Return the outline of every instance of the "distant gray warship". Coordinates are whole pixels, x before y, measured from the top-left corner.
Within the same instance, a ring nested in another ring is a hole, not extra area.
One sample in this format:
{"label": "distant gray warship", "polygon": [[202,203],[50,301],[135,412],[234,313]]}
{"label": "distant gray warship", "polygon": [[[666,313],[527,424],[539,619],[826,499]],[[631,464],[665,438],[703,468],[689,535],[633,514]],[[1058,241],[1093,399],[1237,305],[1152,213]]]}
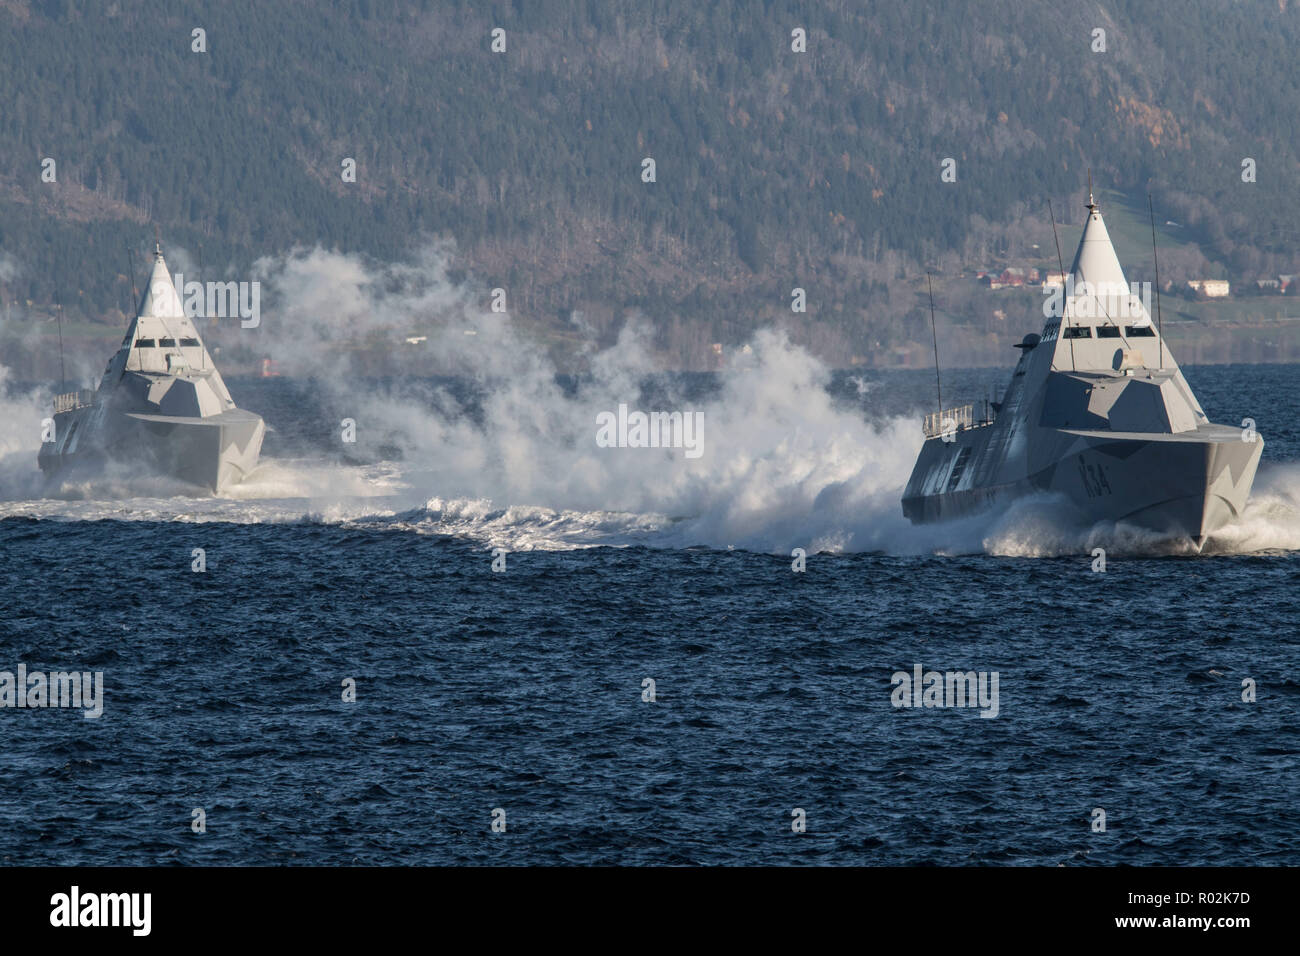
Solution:
{"label": "distant gray warship", "polygon": [[98,465],[109,459],[140,465],[155,473],[169,475],[218,493],[243,479],[256,467],[266,427],[260,415],[237,408],[190,318],[186,316],[160,249],[156,247],[153,270],[138,310],[117,353],[110,360],[98,389],[56,395],[53,440],[43,444],[37,458],[42,471],[50,476],[72,465]]}
{"label": "distant gray warship", "polygon": [[1143,303],[1128,286],[1098,207],[1089,195],[1087,222],[1070,272],[1062,284],[1060,310],[1053,309],[1041,335],[1029,334],[1016,346],[1022,352],[1004,396],[977,421],[971,405],[931,413],[924,422],[925,441],[901,501],[904,513],[913,523],[943,520],[972,513],[1008,499],[1039,491],[1063,494],[1087,521],[1124,522],[1176,538],[1189,538],[1198,550],[1212,533],[1240,516],[1248,498],[1264,444],[1252,429],[1210,424]]}

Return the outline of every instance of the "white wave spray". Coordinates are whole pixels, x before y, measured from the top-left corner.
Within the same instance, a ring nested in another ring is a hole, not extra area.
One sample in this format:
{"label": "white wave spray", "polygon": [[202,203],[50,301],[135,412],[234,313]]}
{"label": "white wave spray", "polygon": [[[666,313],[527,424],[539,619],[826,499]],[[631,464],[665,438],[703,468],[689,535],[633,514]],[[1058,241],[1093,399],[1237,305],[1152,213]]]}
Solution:
{"label": "white wave spray", "polygon": [[[43,395],[14,396],[0,403],[0,513],[204,521],[292,521],[304,518],[430,533],[455,533],[511,549],[623,545],[738,547],[767,552],[880,551],[897,554],[986,553],[1019,556],[1086,554],[1094,547],[1141,553],[1169,548],[1134,529],[1112,526],[1072,527],[1051,499],[1027,499],[997,512],[943,525],[912,526],[901,516],[900,494],[923,438],[914,416],[866,421],[861,409],[838,402],[827,389],[831,372],[779,332],[758,331],[745,350],[734,350],[714,392],[691,399],[683,382],[664,384],[653,411],[703,412],[703,455],[691,460],[679,449],[598,447],[597,414],[639,404],[644,381],[661,370],[649,329],[633,321],[611,346],[584,353],[589,371],[574,389],[561,387],[546,353],[506,315],[484,311],[485,290],[448,279],[446,245],[423,248],[412,264],[380,266],[321,249],[299,250],[257,264],[266,299],[257,347],[295,376],[315,376],[364,437],[400,447],[400,460],[350,466],[333,461],[267,459],[250,480],[222,499],[188,497],[163,484],[73,488],[56,500],[43,497],[34,459]],[[342,343],[414,328],[428,334],[423,353],[481,387],[480,407],[469,415],[449,389],[421,383],[360,387]],[[1300,549],[1300,469],[1280,467],[1260,487],[1243,522],[1223,534],[1220,550]],[[859,398],[870,401],[871,383],[858,382]]]}

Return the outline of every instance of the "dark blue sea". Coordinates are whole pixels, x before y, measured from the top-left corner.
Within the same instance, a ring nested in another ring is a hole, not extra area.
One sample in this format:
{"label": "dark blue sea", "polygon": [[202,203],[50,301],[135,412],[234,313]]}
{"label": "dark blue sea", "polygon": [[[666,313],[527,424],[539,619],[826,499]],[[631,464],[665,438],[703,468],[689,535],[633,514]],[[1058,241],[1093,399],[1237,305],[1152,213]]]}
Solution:
{"label": "dark blue sea", "polygon": [[[705,409],[705,454],[593,447],[594,413],[616,405],[618,389],[580,377],[509,390],[484,383],[370,381],[340,393],[301,379],[231,380],[236,399],[271,423],[261,472],[226,498],[205,498],[129,473],[51,490],[35,476],[37,402],[11,383],[0,479],[0,670],[103,672],[102,716],[71,709],[0,708],[0,822],[3,864],[572,864],[1163,865],[1300,864],[1300,397],[1300,368],[1284,366],[1189,367],[1185,374],[1212,420],[1254,419],[1267,444],[1250,511],[1199,556],[1122,527],[1071,528],[1048,499],[957,525],[912,529],[897,500],[916,450],[934,379],[929,372],[826,373],[788,350],[720,374],[641,383],[626,401]],[[998,674],[997,716],[972,708],[895,708],[892,675],[915,669]],[[952,396],[978,400],[1003,372],[951,372]],[[358,421],[358,442],[337,440],[342,418]],[[1093,571],[1095,547],[1107,550],[1106,572]],[[794,548],[805,550],[806,571],[792,571]]]}

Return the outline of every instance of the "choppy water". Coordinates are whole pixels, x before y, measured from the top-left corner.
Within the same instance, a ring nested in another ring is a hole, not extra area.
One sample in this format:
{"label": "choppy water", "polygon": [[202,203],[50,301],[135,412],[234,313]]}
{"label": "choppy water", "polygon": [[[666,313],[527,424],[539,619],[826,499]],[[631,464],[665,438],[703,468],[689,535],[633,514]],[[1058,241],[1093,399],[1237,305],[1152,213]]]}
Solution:
{"label": "choppy water", "polygon": [[[700,463],[606,448],[603,458],[575,440],[610,399],[576,383],[506,401],[488,390],[457,417],[371,383],[390,415],[353,449],[334,444],[334,423],[351,412],[365,427],[376,420],[364,399],[320,395],[286,380],[230,383],[239,404],[263,412],[275,428],[262,472],[228,499],[192,498],[137,475],[112,476],[45,497],[19,433],[40,408],[11,387],[0,454],[0,669],[103,671],[104,714],[92,721],[73,711],[0,709],[0,825],[7,833],[4,863],[1019,863],[1299,863],[1300,648],[1293,605],[1300,573],[1300,477],[1295,366],[1189,369],[1188,377],[1213,420],[1255,419],[1267,443],[1256,496],[1246,519],[1201,557],[1177,555],[1128,528],[1062,526],[1049,499],[953,526],[913,529],[899,515],[898,495],[920,440],[914,414],[929,398],[925,372],[840,376],[826,393],[819,371],[783,359],[670,388],[707,410],[712,445]],[[894,709],[890,675],[914,667],[999,673],[999,715],[983,720],[976,709]],[[1000,372],[954,374],[949,389],[968,398]],[[1106,574],[1091,571],[1093,546],[1109,549]],[[791,572],[791,548],[808,550],[807,572]],[[1107,811],[1107,833],[1091,832],[1093,808]],[[506,810],[506,833],[490,832],[494,807]],[[207,833],[190,832],[193,809],[206,811]],[[492,572],[493,547],[508,549],[505,572]],[[806,811],[807,833],[791,832],[793,808]],[[1258,701],[1242,702],[1242,680],[1257,681]],[[207,571],[191,571],[193,548],[206,550]],[[346,678],[356,680],[356,703],[341,700]],[[644,679],[655,680],[656,701],[642,701]]]}

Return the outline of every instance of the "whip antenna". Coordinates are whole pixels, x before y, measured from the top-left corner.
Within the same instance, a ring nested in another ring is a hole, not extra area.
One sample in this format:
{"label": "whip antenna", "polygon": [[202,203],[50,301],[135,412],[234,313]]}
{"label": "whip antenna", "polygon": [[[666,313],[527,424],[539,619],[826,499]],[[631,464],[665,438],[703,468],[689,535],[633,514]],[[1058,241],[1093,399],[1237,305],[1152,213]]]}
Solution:
{"label": "whip antenna", "polygon": [[1153,257],[1155,272],[1158,333],[1159,339],[1159,369],[1163,370],[1163,338],[1160,300],[1160,285],[1158,269],[1158,258],[1156,248],[1156,233],[1155,229],[1153,204],[1150,192],[1148,196],[1152,231]]}
{"label": "whip antenna", "polygon": [[[1068,309],[1068,293],[1057,231],[1051,200],[1049,198],[1049,214],[1051,218],[1060,274],[1060,280],[1062,284],[1062,313],[1061,322],[1062,336],[1068,327],[1067,315]],[[1070,350],[1072,370],[1077,370],[1075,362],[1073,338],[1070,338]]]}
{"label": "whip antenna", "polygon": [[[135,308],[135,305],[138,301],[138,292],[135,277],[134,260],[130,248],[129,243],[123,243],[128,257],[128,263],[131,281],[131,299],[130,308]],[[128,322],[131,318],[129,309],[128,308]]]}
{"label": "whip antenna", "polygon": [[927,285],[929,292],[929,297],[932,326],[932,333],[934,346],[936,377],[936,387],[939,406],[938,409],[941,417],[943,409],[941,390],[939,356],[937,341],[937,331],[935,321],[935,314],[933,294],[930,274],[927,270]]}

